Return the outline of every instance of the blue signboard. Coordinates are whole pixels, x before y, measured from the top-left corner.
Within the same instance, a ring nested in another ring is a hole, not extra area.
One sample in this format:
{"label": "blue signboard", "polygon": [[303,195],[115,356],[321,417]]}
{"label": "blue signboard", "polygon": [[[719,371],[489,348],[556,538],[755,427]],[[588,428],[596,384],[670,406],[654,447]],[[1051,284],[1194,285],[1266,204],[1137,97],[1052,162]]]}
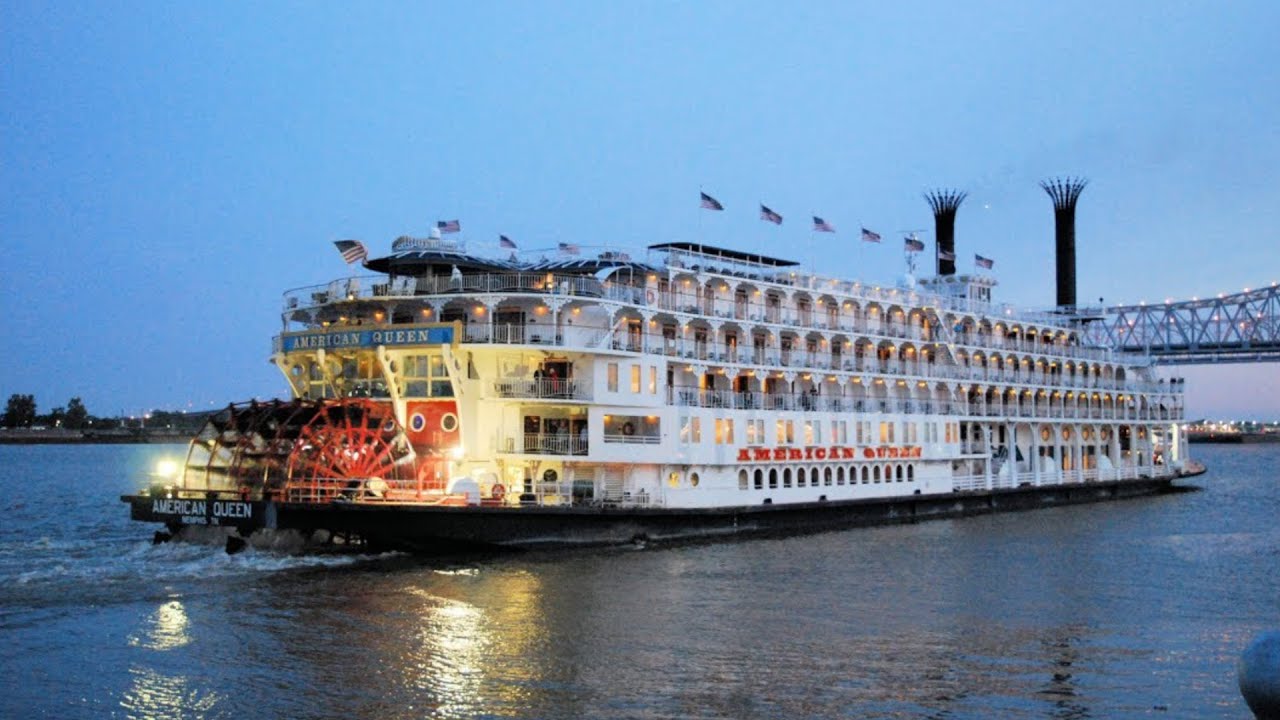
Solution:
{"label": "blue signboard", "polygon": [[456,324],[443,324],[396,326],[365,329],[361,328],[336,328],[323,331],[285,334],[281,337],[281,349],[285,352],[320,349],[368,348],[380,346],[431,345],[456,344]]}

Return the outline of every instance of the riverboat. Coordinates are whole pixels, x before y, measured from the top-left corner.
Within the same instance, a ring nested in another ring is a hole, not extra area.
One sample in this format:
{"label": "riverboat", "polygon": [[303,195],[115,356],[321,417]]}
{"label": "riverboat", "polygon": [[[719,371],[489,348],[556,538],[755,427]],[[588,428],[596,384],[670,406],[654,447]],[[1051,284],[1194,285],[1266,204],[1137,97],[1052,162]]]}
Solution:
{"label": "riverboat", "polygon": [[1071,308],[1029,312],[994,302],[992,275],[949,272],[880,286],[805,271],[791,260],[693,242],[655,243],[641,261],[617,250],[581,255],[570,245],[550,259],[496,259],[434,234],[395,239],[389,255],[363,261],[373,277],[350,277],[284,294],[281,333],[273,338],[270,358],[288,383],[291,399],[235,404],[212,416],[172,475],[124,499],[136,520],[166,524],[168,536],[194,526],[222,526],[243,537],[260,530],[297,530],[305,537],[425,551],[471,546],[527,547],[622,543],[822,529],[1100,500],[1161,492],[1193,467],[1187,455],[1181,381],[1159,378],[1150,362],[1087,345],[1085,328],[1097,316]]}

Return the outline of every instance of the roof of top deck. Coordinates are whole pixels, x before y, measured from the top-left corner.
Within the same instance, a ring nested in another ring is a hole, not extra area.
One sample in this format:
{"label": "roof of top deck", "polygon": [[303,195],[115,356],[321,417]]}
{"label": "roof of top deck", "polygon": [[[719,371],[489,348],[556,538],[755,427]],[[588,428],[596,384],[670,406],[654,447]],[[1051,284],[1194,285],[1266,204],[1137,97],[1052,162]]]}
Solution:
{"label": "roof of top deck", "polygon": [[648,246],[648,250],[671,250],[687,252],[734,262],[741,262],[774,267],[791,267],[799,265],[799,262],[782,259],[751,253],[746,253],[730,249],[697,243],[685,242],[671,242]]}

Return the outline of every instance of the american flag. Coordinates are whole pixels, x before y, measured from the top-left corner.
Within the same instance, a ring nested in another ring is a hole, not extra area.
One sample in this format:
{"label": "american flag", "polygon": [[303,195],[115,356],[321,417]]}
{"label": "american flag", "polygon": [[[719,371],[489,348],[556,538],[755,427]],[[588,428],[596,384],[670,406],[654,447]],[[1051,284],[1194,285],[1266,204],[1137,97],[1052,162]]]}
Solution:
{"label": "american flag", "polygon": [[814,226],[813,228],[815,232],[823,232],[834,233],[835,231],[834,227],[820,217],[814,216],[813,221]]}
{"label": "american flag", "polygon": [[989,269],[993,269],[994,262],[992,259],[986,258],[980,255],[975,254],[975,265],[982,268]]}
{"label": "american flag", "polygon": [[701,194],[700,207],[706,209],[721,211],[724,209],[722,204],[717,200],[703,191]]}
{"label": "american flag", "polygon": [[455,233],[460,232],[460,221],[455,219],[456,220],[442,221],[438,221],[436,227],[441,233]]}
{"label": "american flag", "polygon": [[914,237],[907,237],[903,239],[906,252],[922,252],[925,248],[925,243]]}
{"label": "american flag", "polygon": [[864,241],[877,243],[881,242],[881,237],[878,233],[871,231],[864,227],[861,230],[861,239]]}
{"label": "american flag", "polygon": [[782,224],[783,220],[782,216],[762,204],[760,205],[760,215],[761,219],[778,225]]}
{"label": "american flag", "polygon": [[511,249],[516,249],[517,247],[516,243],[515,243],[505,235],[499,235],[499,244],[500,248]]}
{"label": "american flag", "polygon": [[572,244],[561,242],[558,246],[559,251],[563,253],[576,256],[580,254],[580,249],[576,244]]}
{"label": "american flag", "polygon": [[354,240],[343,240],[334,242],[346,263],[351,264],[368,259],[368,251],[362,242]]}
{"label": "american flag", "polygon": [[941,260],[954,262],[956,259],[955,253],[942,250],[938,250],[938,258]]}

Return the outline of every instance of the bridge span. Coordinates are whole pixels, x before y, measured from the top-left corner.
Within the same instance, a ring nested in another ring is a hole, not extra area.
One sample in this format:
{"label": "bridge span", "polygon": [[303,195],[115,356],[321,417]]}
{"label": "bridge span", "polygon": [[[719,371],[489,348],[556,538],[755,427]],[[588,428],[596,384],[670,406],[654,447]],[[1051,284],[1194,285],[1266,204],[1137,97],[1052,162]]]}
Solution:
{"label": "bridge span", "polygon": [[1103,309],[1100,318],[1087,322],[1085,336],[1088,341],[1113,348],[1120,352],[1149,355],[1158,364],[1248,363],[1280,361],[1280,289],[1275,282],[1266,287],[1210,298],[1152,304],[1122,305]]}

